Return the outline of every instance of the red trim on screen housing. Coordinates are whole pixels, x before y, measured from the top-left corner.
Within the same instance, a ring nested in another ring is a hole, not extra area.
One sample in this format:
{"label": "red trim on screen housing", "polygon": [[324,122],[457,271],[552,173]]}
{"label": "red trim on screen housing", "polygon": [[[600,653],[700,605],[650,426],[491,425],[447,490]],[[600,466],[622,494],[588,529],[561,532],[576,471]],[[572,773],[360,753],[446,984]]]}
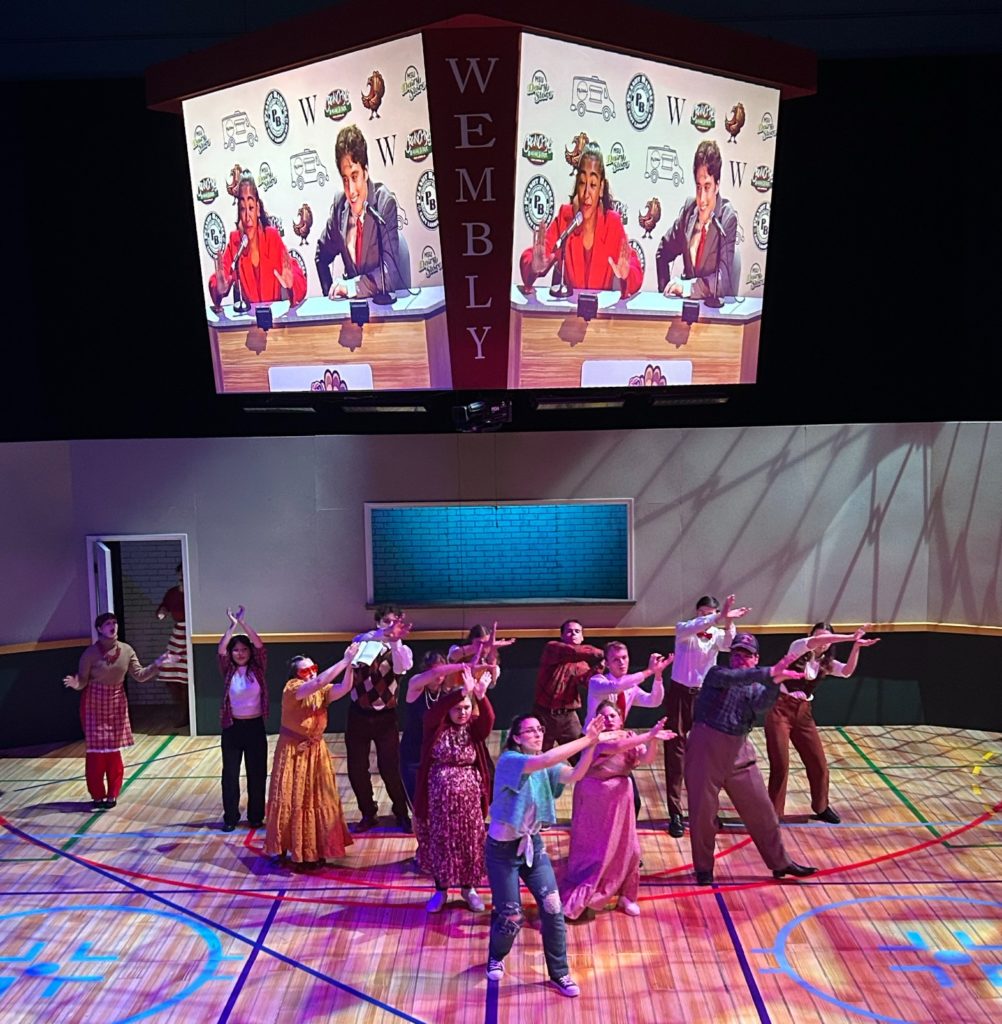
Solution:
{"label": "red trim on screen housing", "polygon": [[[215,47],[152,66],[146,73],[147,103],[151,108],[180,114],[181,100],[431,28],[475,28],[512,26],[590,45],[684,65],[710,73],[726,75],[779,88],[784,100],[816,92],[816,56],[810,51],[726,28],[623,3],[610,6],[608,16],[594,23],[601,41],[590,38],[582,22],[582,7],[567,0],[511,0],[505,3],[503,20],[470,12],[471,0],[436,0],[437,21],[429,23],[427,8],[410,0],[386,0],[372,8],[379,18],[356,19],[357,10],[337,7],[296,18],[219,44]],[[655,52],[650,47],[651,39],[667,41]]]}

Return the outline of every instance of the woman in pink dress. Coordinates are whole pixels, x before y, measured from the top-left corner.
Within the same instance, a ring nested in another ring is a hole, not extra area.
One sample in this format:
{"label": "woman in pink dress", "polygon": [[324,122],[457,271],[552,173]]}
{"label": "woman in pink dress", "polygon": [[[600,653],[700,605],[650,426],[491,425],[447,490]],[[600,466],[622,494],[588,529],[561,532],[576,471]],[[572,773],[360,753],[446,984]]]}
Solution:
{"label": "woman in pink dress", "polygon": [[601,701],[595,715],[602,719],[603,729],[593,762],[586,775],[575,787],[572,807],[570,849],[562,890],[564,916],[571,921],[579,917],[587,910],[598,911],[616,899],[618,909],[633,917],[641,912],[636,900],[639,886],[640,847],[637,835],[631,772],[638,765],[651,765],[657,751],[656,740],[672,739],[675,734],[663,729],[664,718],[643,734],[624,730],[622,717],[615,701]]}

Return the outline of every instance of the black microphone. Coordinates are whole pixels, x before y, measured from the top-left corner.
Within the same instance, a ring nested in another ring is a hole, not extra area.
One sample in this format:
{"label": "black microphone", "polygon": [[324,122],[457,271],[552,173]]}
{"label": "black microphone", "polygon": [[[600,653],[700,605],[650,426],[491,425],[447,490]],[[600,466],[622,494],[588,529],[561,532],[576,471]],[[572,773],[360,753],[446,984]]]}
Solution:
{"label": "black microphone", "polygon": [[247,234],[243,232],[239,247],[232,264],[231,271],[235,272],[236,267],[239,260],[249,244],[249,240]]}
{"label": "black microphone", "polygon": [[577,229],[583,222],[584,215],[580,208],[575,214],[565,231],[561,234],[554,245],[554,249],[558,249],[562,247],[573,231]]}
{"label": "black microphone", "polygon": [[364,208],[366,215],[371,214],[376,222],[380,225],[384,227],[386,226],[385,218],[379,214],[377,210],[366,200],[364,204]]}

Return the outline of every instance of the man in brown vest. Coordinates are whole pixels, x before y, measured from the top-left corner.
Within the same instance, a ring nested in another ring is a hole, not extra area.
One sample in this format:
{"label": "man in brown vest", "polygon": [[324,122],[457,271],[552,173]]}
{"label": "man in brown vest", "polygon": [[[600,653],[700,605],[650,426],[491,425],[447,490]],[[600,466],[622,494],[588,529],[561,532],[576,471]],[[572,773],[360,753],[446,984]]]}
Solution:
{"label": "man in brown vest", "polygon": [[351,702],[347,715],[345,737],[349,781],[362,817],[353,830],[361,833],[377,826],[377,809],[369,772],[370,745],[375,744],[378,770],[392,803],[392,808],[399,830],[410,833],[411,826],[406,795],[401,779],[399,756],[399,732],[396,707],[400,680],[413,666],[413,651],[403,641],[412,626],[404,621],[402,609],[385,604],[375,611],[376,629],[356,636],[353,641],[361,645],[349,669],[352,674]]}

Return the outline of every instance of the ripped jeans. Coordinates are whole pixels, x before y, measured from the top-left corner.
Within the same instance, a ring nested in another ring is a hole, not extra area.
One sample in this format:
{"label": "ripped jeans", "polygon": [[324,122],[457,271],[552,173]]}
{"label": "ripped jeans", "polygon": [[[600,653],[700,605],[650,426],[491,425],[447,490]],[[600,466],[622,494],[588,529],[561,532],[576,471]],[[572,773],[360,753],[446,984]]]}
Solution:
{"label": "ripped jeans", "polygon": [[491,920],[489,955],[490,959],[503,960],[509,952],[524,921],[519,885],[523,879],[539,906],[544,950],[549,976],[555,979],[566,976],[569,972],[566,950],[566,929],[560,898],[551,863],[544,849],[541,837],[537,834],[532,836],[533,850],[533,866],[527,868],[524,855],[518,855],[519,840],[499,841],[488,836],[486,842],[486,869],[492,893],[493,905]]}

